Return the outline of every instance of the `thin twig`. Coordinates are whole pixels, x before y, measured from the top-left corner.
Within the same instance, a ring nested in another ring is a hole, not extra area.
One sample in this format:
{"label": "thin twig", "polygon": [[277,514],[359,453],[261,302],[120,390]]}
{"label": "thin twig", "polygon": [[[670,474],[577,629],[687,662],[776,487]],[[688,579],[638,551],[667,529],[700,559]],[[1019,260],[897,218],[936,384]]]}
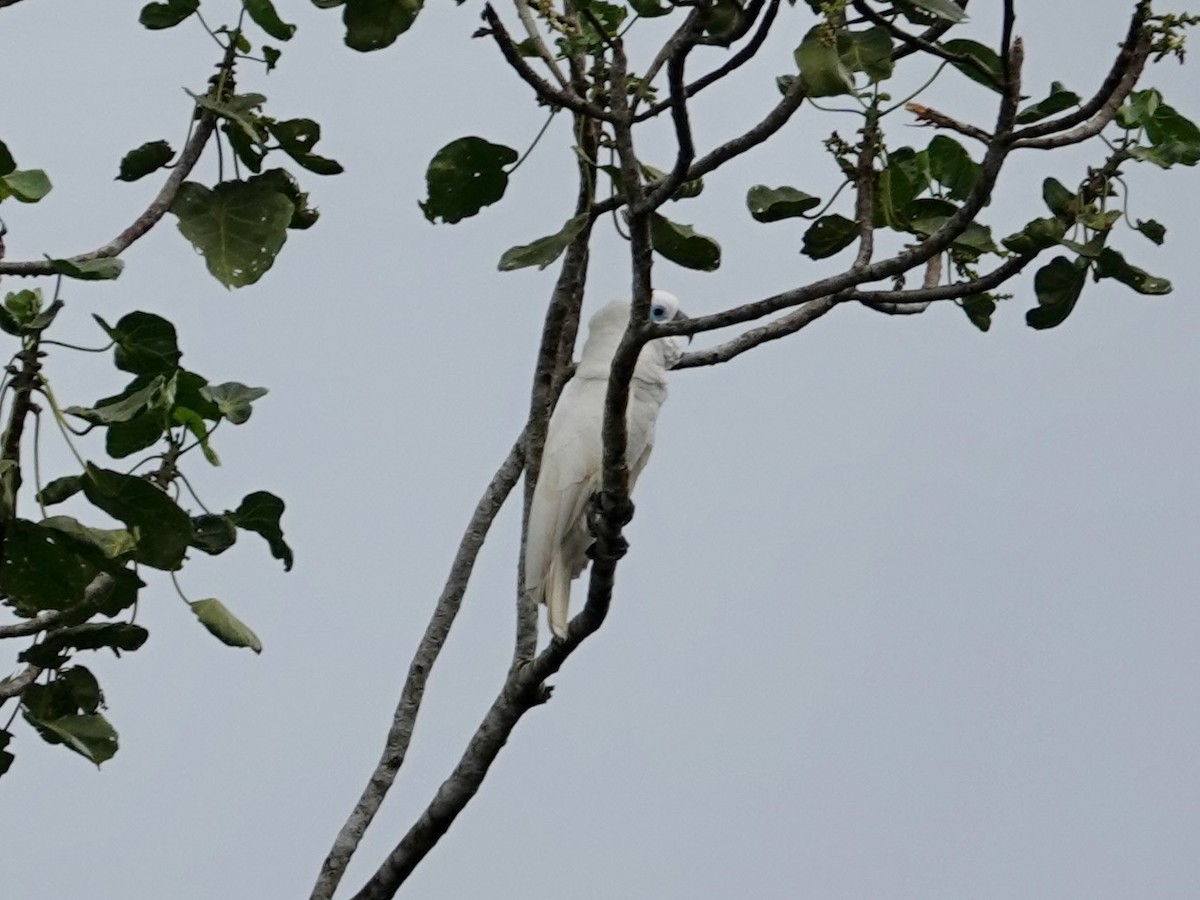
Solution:
{"label": "thin twig", "polygon": [[540,33],[533,18],[528,0],[514,0],[514,4],[530,43],[560,86],[567,89],[568,83],[566,79]]}
{"label": "thin twig", "polygon": [[492,36],[505,59],[514,70],[535,92],[541,100],[588,116],[606,121],[612,121],[612,114],[599,106],[582,98],[568,88],[557,88],[539,76],[525,60],[490,3],[485,5],[482,16],[488,27],[487,33]]}
{"label": "thin twig", "polygon": [[[770,0],[755,32],[751,39],[720,66],[687,85],[684,91],[684,96],[690,99],[711,85],[720,81],[750,60],[757,54],[769,33],[779,10],[780,0]],[[634,122],[639,123],[654,117],[671,108],[671,98],[653,104],[634,116]],[[747,9],[746,22],[754,21]]]}

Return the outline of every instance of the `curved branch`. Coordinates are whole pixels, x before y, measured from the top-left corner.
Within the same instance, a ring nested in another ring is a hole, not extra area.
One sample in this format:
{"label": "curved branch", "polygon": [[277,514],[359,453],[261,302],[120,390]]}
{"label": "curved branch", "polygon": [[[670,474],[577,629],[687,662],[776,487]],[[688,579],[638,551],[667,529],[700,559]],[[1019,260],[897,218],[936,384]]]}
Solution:
{"label": "curved branch", "polygon": [[[109,242],[93,250],[70,257],[69,262],[78,263],[117,256],[148,232],[166,214],[184,182],[199,160],[206,145],[215,130],[216,116],[209,110],[202,110],[191,137],[185,145],[174,167],[155,198],[133,223]],[[0,262],[0,275],[29,276],[46,276],[55,274],[55,269],[49,260]]]}
{"label": "curved branch", "polygon": [[807,303],[768,324],[751,329],[733,339],[709,349],[685,354],[673,369],[683,369],[720,364],[728,361],[757,346],[795,333],[828,312],[841,302],[839,298],[825,297]]}
{"label": "curved branch", "polygon": [[404,761],[429,675],[441,651],[460,606],[479,551],[494,519],[519,478],[523,467],[525,436],[523,432],[495,474],[476,507],[460,543],[444,587],[429,623],[414,655],[386,740],[383,754],[364,791],[339,833],[322,866],[311,895],[311,900],[331,900],[353,854],[391,786]]}
{"label": "curved branch", "polygon": [[[723,64],[685,87],[684,96],[689,99],[708,87],[724,78],[753,58],[764,43],[779,10],[780,0],[771,0],[752,38]],[[655,117],[671,107],[671,101],[668,99],[654,104],[635,116],[633,122],[639,123]]]}
{"label": "curved branch", "polygon": [[[1145,34],[1145,25],[1150,12],[1150,0],[1140,0],[1131,19],[1129,28],[1117,58],[1101,86],[1090,100],[1079,108],[1061,117],[1032,124],[1017,131],[1015,137],[1019,146],[1038,146],[1027,142],[1032,139],[1054,134],[1084,123],[1101,112],[1115,95],[1120,92],[1130,70],[1136,69],[1139,76],[1149,53],[1149,36]],[[1126,95],[1131,87],[1125,90]]]}

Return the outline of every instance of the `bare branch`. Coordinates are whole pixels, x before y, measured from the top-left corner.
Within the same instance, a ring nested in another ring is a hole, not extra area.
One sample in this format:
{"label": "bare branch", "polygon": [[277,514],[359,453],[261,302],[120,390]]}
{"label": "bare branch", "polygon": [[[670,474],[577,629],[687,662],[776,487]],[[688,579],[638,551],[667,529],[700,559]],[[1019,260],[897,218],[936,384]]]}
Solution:
{"label": "bare branch", "polygon": [[686,179],[695,155],[695,150],[687,106],[686,89],[684,83],[684,69],[687,55],[695,45],[694,38],[690,40],[686,39],[680,42],[668,61],[668,79],[670,87],[670,103],[677,144],[676,160],[672,170],[665,179],[660,180],[648,194],[645,203],[647,210],[652,210],[662,205]]}
{"label": "bare branch", "polygon": [[[182,185],[197,163],[215,128],[216,116],[209,110],[202,110],[193,132],[157,196],[132,224],[110,241],[99,248],[70,257],[69,262],[78,263],[117,256],[148,232],[169,210]],[[29,276],[44,276],[56,274],[49,260],[0,262],[0,275]]]}
{"label": "bare branch", "polygon": [[550,51],[537,27],[532,14],[528,0],[513,0],[518,14],[527,35],[527,38],[558,83],[564,89],[568,87],[568,83],[556,60]]}
{"label": "bare branch", "polygon": [[480,549],[495,517],[520,476],[524,461],[525,436],[523,432],[495,474],[476,507],[460,543],[444,587],[430,621],[414,655],[386,740],[383,754],[364,791],[338,835],[322,866],[309,900],[331,900],[353,854],[391,786],[404,761],[429,675],[441,651],[459,609]]}
{"label": "bare branch", "polygon": [[917,103],[910,102],[905,104],[905,109],[916,117],[919,125],[928,125],[953,131],[986,143],[992,141],[992,135],[983,129],[968,123],[964,123],[938,111]]}
{"label": "bare branch", "polygon": [[803,328],[835,307],[840,301],[832,297],[824,297],[807,303],[766,325],[750,329],[737,337],[710,349],[686,353],[673,369],[682,369],[714,365],[728,361],[757,346],[792,334]]}
{"label": "bare branch", "polygon": [[851,269],[857,271],[866,267],[872,258],[874,247],[874,187],[875,179],[874,162],[879,140],[877,109],[871,108],[867,113],[862,133],[862,141],[855,171],[856,193],[855,214],[859,235],[859,249]]}
{"label": "bare branch", "polygon": [[0,626],[0,639],[14,637],[28,636],[53,629],[73,619],[77,621],[79,616],[87,614],[104,601],[115,587],[115,579],[107,573],[101,572],[95,576],[85,589],[84,596],[78,604],[67,609],[45,611],[27,620],[10,625]]}
{"label": "bare branch", "polygon": [[[935,301],[964,298],[994,289],[1017,275],[1036,258],[1037,253],[1010,257],[990,273],[971,280],[945,285],[926,285],[919,289],[884,291],[848,291],[839,298],[844,301],[856,301],[875,308],[886,306],[922,305],[922,308]],[[880,309],[886,312],[898,312],[898,310]]]}
{"label": "bare branch", "polygon": [[612,113],[578,96],[570,88],[557,88],[540,77],[525,60],[492,6],[489,2],[484,8],[482,16],[488,26],[487,33],[492,36],[505,59],[521,78],[532,87],[541,100],[552,105],[566,108],[578,113],[605,121],[612,121]]}
{"label": "bare branch", "polygon": [[36,679],[41,674],[42,669],[33,665],[29,665],[17,675],[0,680],[0,704],[23,693]]}

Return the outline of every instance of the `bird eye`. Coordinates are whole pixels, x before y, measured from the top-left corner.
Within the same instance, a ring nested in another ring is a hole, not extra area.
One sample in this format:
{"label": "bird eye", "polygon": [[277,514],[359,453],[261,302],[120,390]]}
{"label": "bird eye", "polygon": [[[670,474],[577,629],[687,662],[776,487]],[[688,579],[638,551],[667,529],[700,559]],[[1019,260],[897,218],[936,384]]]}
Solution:
{"label": "bird eye", "polygon": [[661,321],[666,318],[666,307],[660,304],[652,306],[651,312],[651,316],[654,321]]}

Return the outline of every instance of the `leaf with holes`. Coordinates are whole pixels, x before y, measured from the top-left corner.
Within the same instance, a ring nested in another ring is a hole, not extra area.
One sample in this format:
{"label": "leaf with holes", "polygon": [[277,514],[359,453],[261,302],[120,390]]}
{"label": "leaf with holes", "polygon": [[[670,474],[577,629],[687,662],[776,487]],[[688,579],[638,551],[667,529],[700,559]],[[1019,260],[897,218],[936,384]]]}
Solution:
{"label": "leaf with holes", "polygon": [[508,176],[505,167],[518,161],[518,152],[511,147],[491,143],[481,137],[469,136],[450,142],[436,153],[427,168],[426,177],[428,198],[419,204],[427,219],[434,223],[440,218],[443,222],[452,224],[477,214],[482,208],[498,201],[504,196],[508,183]]}
{"label": "leaf with holes", "polygon": [[826,258],[834,255],[852,244],[858,236],[858,228],[854,222],[840,215],[832,214],[819,218],[805,233],[801,252],[814,260]]}
{"label": "leaf with holes", "polygon": [[211,189],[192,182],[184,183],[170,210],[178,217],[180,231],[205,258],[208,270],[226,287],[240,287],[255,283],[268,271],[286,240],[286,233],[294,211],[293,203],[266,181],[223,181]]}

